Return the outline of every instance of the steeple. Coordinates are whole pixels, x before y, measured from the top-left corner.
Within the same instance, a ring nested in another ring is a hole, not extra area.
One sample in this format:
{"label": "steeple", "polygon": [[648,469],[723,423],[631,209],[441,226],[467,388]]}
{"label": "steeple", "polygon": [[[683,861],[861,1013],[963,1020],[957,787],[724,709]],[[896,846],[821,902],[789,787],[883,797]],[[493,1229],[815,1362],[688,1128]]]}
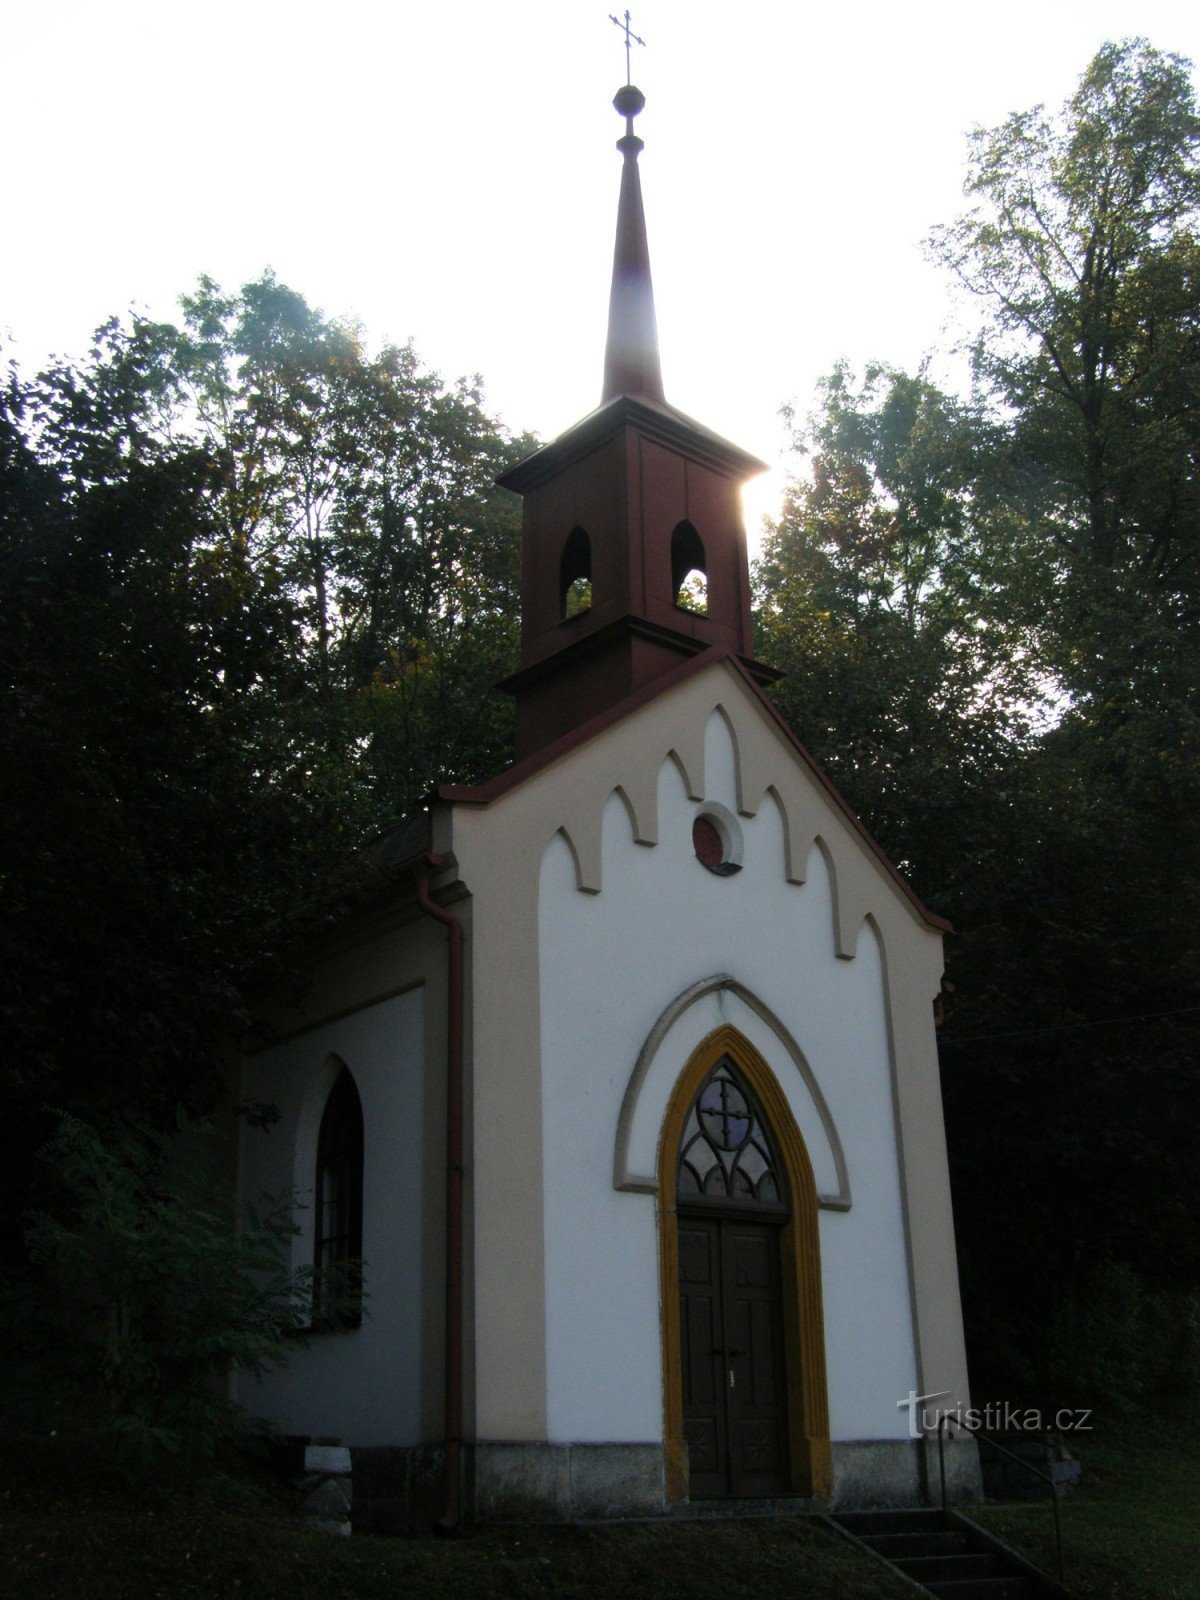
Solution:
{"label": "steeple", "polygon": [[664,399],[638,158],[643,142],[633,133],[633,120],[646,103],[640,90],[627,81],[612,102],[627,124],[617,146],[623,157],[601,406],[501,477],[498,483],[523,495],[521,668],[501,685],[517,698],[517,758],[525,758],[622,702],[709,647],[732,651],[761,683],[779,675],[753,661],[749,575],[739,486],[765,464],[668,404]]}
{"label": "steeple", "polygon": [[645,106],[645,97],[639,89],[628,83],[617,92],[612,105],[626,120],[626,133],[616,144],[623,156],[623,162],[614,251],[602,405],[624,393],[660,402],[664,400],[650,263],[638,160],[644,142],[633,132],[633,120]]}

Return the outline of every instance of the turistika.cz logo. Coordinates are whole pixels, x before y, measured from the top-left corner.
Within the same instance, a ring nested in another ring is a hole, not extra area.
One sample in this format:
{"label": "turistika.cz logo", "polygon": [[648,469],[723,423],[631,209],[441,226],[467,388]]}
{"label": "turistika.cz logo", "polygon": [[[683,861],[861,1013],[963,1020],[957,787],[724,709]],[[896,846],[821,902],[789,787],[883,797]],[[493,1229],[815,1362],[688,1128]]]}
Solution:
{"label": "turistika.cz logo", "polygon": [[1009,1402],[991,1402],[981,1407],[945,1406],[927,1404],[951,1398],[949,1390],[921,1394],[910,1390],[906,1398],[896,1402],[898,1409],[907,1409],[909,1416],[909,1438],[916,1440],[936,1431],[947,1419],[963,1432],[1042,1433],[1051,1431],[1060,1433],[1090,1431],[1092,1409],[1065,1408],[1046,1414],[1039,1408],[1022,1407]]}

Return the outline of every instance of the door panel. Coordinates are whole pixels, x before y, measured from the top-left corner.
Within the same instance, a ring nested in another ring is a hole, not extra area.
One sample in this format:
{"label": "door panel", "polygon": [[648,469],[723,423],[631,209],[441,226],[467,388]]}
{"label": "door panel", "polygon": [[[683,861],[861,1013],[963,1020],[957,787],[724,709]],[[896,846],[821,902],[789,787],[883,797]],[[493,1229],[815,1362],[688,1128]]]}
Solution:
{"label": "door panel", "polygon": [[684,1432],[689,1448],[691,1496],[764,1496],[788,1489],[787,1414],[783,1364],[778,1229],[769,1225],[732,1218],[679,1217],[681,1328]]}
{"label": "door panel", "polygon": [[727,1399],[730,1493],[737,1495],[768,1495],[785,1491],[788,1486],[778,1236],[776,1227],[732,1221],[720,1223],[723,1267],[723,1300],[727,1353],[732,1379]]}
{"label": "door panel", "polygon": [[721,1391],[723,1335],[721,1317],[720,1243],[717,1223],[680,1218],[679,1239],[684,1436],[689,1450],[692,1495],[706,1497],[726,1493],[727,1454],[725,1405]]}

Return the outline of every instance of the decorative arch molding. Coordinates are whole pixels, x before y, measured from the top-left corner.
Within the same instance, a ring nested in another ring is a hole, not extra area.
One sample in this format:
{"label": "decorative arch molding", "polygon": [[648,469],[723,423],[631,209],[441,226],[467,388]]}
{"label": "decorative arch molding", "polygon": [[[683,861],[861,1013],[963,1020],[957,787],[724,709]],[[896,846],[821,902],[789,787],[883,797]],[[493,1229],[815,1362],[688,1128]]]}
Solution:
{"label": "decorative arch molding", "polygon": [[808,861],[814,848],[819,851],[829,880],[832,915],[832,941],[836,955],[843,960],[854,960],[861,923],[870,912],[861,894],[847,895],[833,850],[823,833],[810,831],[812,818],[796,819],[778,786],[769,783],[754,806],[748,803],[742,781],[742,754],[734,725],[723,705],[716,703],[710,710],[699,739],[675,741],[656,769],[647,768],[593,795],[592,801],[574,806],[571,823],[563,822],[553,831],[566,842],[574,864],[576,889],[583,894],[599,894],[602,889],[603,861],[603,813],[614,793],[620,798],[629,821],[633,843],[653,848],[659,840],[659,785],[664,767],[674,768],[688,801],[699,802],[715,798],[708,793],[703,733],[712,717],[718,717],[729,736],[736,786],[734,801],[738,815],[753,818],[769,800],[779,816],[783,843],[782,873],[787,882],[802,887],[808,878]]}
{"label": "decorative arch molding", "polygon": [[657,780],[649,781],[643,773],[633,781],[620,783],[610,792],[609,800],[615,794],[623,803],[630,825],[632,841],[645,846],[654,846],[658,840],[657,817]]}
{"label": "decorative arch molding", "polygon": [[570,829],[564,824],[559,827],[547,848],[551,848],[556,840],[560,839],[565,843],[572,860],[577,891],[589,894],[598,894],[601,889],[602,850],[601,845],[600,820],[597,816],[592,826]]}
{"label": "decorative arch molding", "polygon": [[688,738],[677,738],[660,763],[657,778],[668,763],[674,768],[688,799],[695,801],[703,799],[705,795],[704,776],[705,765],[704,748],[704,731],[702,727],[698,735],[693,730]]}
{"label": "decorative arch molding", "polygon": [[816,1203],[823,1209],[849,1211],[852,1203],[850,1182],[843,1147],[829,1107],[805,1056],[786,1026],[762,1000],[729,974],[719,973],[704,979],[686,989],[667,1005],[646,1037],[632,1071],[619,1113],[614,1153],[613,1184],[620,1191],[659,1194],[659,1176],[631,1171],[630,1150],[633,1128],[645,1082],[667,1036],[684,1013],[707,996],[724,991],[735,995],[766,1025],[795,1065],[819,1118],[836,1177],[836,1190],[816,1195]]}
{"label": "decorative arch molding", "polygon": [[790,812],[777,785],[770,783],[764,792],[761,805],[771,801],[778,817],[782,835],[784,866],[784,875],[787,882],[799,886],[805,884],[807,873],[807,853],[802,857],[793,840],[794,831]]}
{"label": "decorative arch molding", "polygon": [[771,1068],[747,1038],[731,1025],[714,1030],[696,1047],[673,1085],[659,1140],[657,1167],[660,1179],[658,1215],[664,1387],[664,1449],[668,1501],[688,1498],[688,1468],[683,1416],[678,1218],[675,1187],[678,1152],[686,1116],[696,1093],[722,1057],[727,1056],[747,1082],[770,1126],[785,1170],[791,1210],[780,1237],[784,1339],[792,1492],[808,1496],[827,1496],[832,1486],[830,1433],[816,1188],[810,1158],[787,1100]]}
{"label": "decorative arch molding", "polygon": [[[743,805],[743,758],[740,740],[732,717],[723,703],[716,702],[705,719],[705,773],[704,780],[705,798],[711,800],[725,800],[743,815],[753,815]],[[721,741],[725,744],[731,769],[731,791],[725,794],[713,792],[720,777],[721,757],[717,746]]]}

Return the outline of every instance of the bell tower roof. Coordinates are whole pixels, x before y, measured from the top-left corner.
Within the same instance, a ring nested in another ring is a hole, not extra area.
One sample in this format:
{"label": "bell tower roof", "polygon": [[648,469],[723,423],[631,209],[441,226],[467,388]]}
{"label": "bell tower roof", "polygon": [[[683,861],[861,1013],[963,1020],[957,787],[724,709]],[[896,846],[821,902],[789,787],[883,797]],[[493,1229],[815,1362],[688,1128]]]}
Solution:
{"label": "bell tower roof", "polygon": [[732,652],[760,684],[779,674],[753,661],[749,573],[740,499],[740,484],[765,469],[764,463],[670,405],[664,395],[638,158],[644,143],[633,133],[633,120],[646,105],[643,93],[627,81],[612,102],[627,126],[617,145],[622,161],[601,405],[500,477],[499,484],[523,495],[521,668],[501,685],[517,698],[517,759],[526,758],[573,728],[630,697],[686,659],[714,646]]}
{"label": "bell tower roof", "polygon": [[644,145],[633,129],[634,118],[644,109],[645,97],[638,88],[628,83],[618,91],[612,104],[626,120],[626,133],[616,142],[623,158],[610,296],[602,404],[624,393],[660,403],[664,398],[653,290],[638,157]]}

